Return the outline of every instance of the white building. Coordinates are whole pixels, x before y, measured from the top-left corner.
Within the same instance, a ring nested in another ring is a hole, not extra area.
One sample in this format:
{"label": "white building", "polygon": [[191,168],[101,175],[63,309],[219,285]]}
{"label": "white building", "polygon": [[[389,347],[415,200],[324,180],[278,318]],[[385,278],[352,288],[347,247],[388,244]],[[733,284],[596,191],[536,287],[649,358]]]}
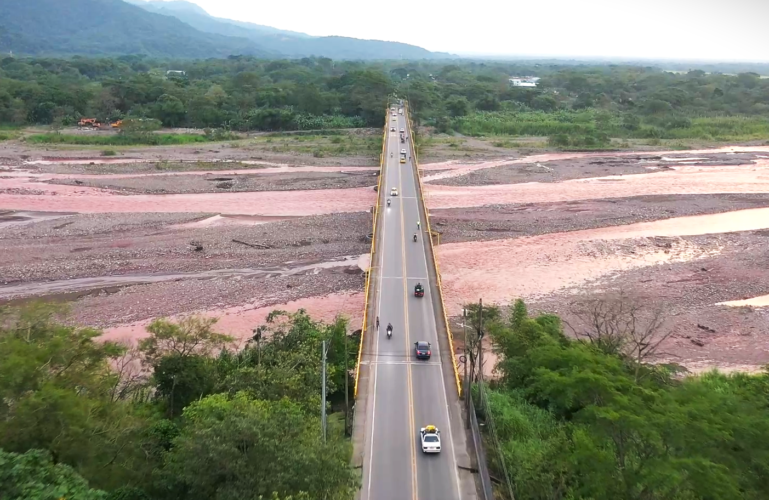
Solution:
{"label": "white building", "polygon": [[516,87],[537,87],[537,82],[541,79],[538,77],[526,76],[524,77],[511,77],[509,80],[510,85]]}

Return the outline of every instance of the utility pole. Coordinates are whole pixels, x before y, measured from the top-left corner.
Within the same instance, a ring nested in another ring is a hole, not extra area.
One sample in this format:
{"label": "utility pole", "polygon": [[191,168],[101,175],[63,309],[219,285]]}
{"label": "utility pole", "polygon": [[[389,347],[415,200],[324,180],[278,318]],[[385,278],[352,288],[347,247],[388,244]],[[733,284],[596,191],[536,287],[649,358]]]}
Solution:
{"label": "utility pole", "polygon": [[483,322],[482,318],[483,310],[482,299],[483,298],[479,299],[478,322],[478,335],[479,363],[478,361],[479,369],[479,389],[481,408],[483,408],[484,397],[483,388],[483,343],[482,345],[483,337]]}
{"label": "utility pole", "polygon": [[321,418],[322,434],[323,442],[326,443],[326,356],[327,352],[326,347],[326,342],[325,339],[322,343],[322,395]]}
{"label": "utility pole", "polygon": [[348,366],[348,336],[345,330],[345,338],[344,347],[345,351],[344,356],[344,362],[345,384],[345,435],[349,435],[348,432],[349,401],[349,392],[348,381],[349,377]]}
{"label": "utility pole", "polygon": [[468,373],[468,365],[469,361],[468,350],[468,343],[466,323],[467,319],[467,309],[463,307],[462,311],[463,319],[464,349],[465,362],[464,363],[464,384],[465,392],[464,396],[466,409],[466,427],[470,428],[470,421],[471,417],[470,412],[470,396],[471,388]]}

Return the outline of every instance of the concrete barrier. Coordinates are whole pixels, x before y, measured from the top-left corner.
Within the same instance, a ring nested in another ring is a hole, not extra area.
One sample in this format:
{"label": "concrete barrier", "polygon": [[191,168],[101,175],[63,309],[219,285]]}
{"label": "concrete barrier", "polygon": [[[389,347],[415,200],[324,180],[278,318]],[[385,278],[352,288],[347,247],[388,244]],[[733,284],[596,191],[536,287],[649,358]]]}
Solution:
{"label": "concrete barrier", "polygon": [[441,275],[438,262],[436,257],[430,222],[429,212],[426,204],[424,200],[424,190],[421,175],[419,175],[418,156],[414,141],[413,127],[411,121],[408,106],[408,101],[404,106],[404,112],[407,118],[407,123],[415,168],[420,192],[420,197],[423,204],[425,215],[425,222],[427,231],[431,236],[429,239],[431,252],[435,268],[438,293],[440,300],[440,308],[448,338],[449,346],[458,394],[461,396],[462,392],[462,388],[456,356],[454,348],[453,339],[446,311],[443,295]]}
{"label": "concrete barrier", "polygon": [[380,154],[380,171],[377,184],[377,197],[373,212],[372,235],[369,266],[366,276],[363,320],[361,330],[361,335],[355,372],[354,393],[354,397],[357,397],[360,374],[360,369],[363,353],[363,348],[366,334],[368,327],[368,319],[369,301],[372,291],[370,287],[372,270],[374,263],[377,239],[377,224],[378,214],[381,196],[381,180],[383,176],[383,171],[386,159],[386,150],[388,127],[389,108],[385,109],[385,119],[383,135],[382,151]]}

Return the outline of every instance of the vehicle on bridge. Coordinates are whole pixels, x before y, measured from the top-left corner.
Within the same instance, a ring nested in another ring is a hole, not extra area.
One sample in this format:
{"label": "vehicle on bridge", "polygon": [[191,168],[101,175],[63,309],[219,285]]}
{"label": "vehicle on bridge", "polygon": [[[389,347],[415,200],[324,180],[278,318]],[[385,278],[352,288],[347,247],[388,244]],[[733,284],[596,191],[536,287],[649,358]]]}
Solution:
{"label": "vehicle on bridge", "polygon": [[396,187],[392,187],[390,192],[390,196],[398,196],[398,189]]}
{"label": "vehicle on bridge", "polygon": [[420,429],[420,440],[423,453],[440,453],[441,449],[440,431],[433,425],[428,425]]}
{"label": "vehicle on bridge", "polygon": [[414,295],[417,297],[423,297],[424,295],[424,287],[420,284],[422,283],[418,283],[415,287],[414,291]]}
{"label": "vehicle on bridge", "polygon": [[405,164],[406,162],[406,156],[402,154],[400,158],[400,163]]}
{"label": "vehicle on bridge", "polygon": [[397,131],[395,130],[397,129],[393,126],[394,127],[391,127],[390,131],[393,132]]}
{"label": "vehicle on bridge", "polygon": [[430,359],[431,355],[431,343],[424,341],[416,341],[415,344],[415,351],[417,359]]}

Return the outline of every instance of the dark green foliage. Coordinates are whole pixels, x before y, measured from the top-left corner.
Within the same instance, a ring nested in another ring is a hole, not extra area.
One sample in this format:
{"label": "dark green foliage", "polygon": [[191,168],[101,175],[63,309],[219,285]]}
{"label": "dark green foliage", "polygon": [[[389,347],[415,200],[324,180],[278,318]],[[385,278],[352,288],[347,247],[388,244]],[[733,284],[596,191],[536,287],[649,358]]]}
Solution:
{"label": "dark green foliage", "polygon": [[[187,407],[184,412],[184,425],[167,456],[164,471],[170,481],[185,484],[187,493],[184,497],[191,500],[216,498],[224,500],[235,500],[277,493],[290,494],[301,491],[309,493],[311,498],[325,498],[342,488],[349,492],[356,486],[353,470],[348,467],[349,455],[348,445],[337,436],[323,444],[319,431],[320,417],[307,415],[300,406],[286,398],[276,401],[262,401],[253,399],[243,392],[231,397],[221,394],[208,397]],[[216,471],[210,470],[213,464],[217,464]]]}
{"label": "dark green foliage", "polygon": [[0,449],[0,498],[7,500],[60,500],[65,497],[80,500],[103,500],[108,498],[105,492],[89,488],[88,483],[70,467],[64,464],[53,462],[48,452],[39,450],[30,450],[23,454],[9,453]]}
{"label": "dark green foliage", "polygon": [[221,139],[194,134],[144,134],[136,135],[126,134],[104,135],[100,136],[96,135],[47,134],[35,134],[25,138],[26,142],[42,144],[68,144],[114,146],[147,145],[179,145],[195,143],[202,143]]}
{"label": "dark green foliage", "polygon": [[[0,60],[0,124],[20,125],[32,123],[72,126],[82,117],[96,117],[103,121],[121,119],[126,123],[157,119],[161,125],[237,131],[258,130],[266,131],[307,130],[382,126],[382,112],[393,93],[408,98],[414,119],[420,124],[433,125],[438,132],[454,131],[469,135],[526,135],[548,137],[554,147],[584,149],[607,148],[610,138],[732,140],[765,139],[769,134],[769,78],[715,74],[675,74],[631,66],[579,67],[549,64],[538,67],[501,63],[380,62],[374,63],[333,62],[325,58],[307,58],[299,61],[261,60],[242,55],[224,60],[162,61],[133,56],[114,59],[31,60],[7,58]],[[179,144],[188,139],[105,139],[96,135],[100,144]],[[542,76],[537,88],[509,87],[509,75],[534,72]],[[164,76],[168,68],[185,70],[185,77]]]}
{"label": "dark green foliage", "polygon": [[[766,402],[769,391],[769,376],[710,374],[678,380],[671,378],[663,367],[643,367],[656,375],[636,380],[634,362],[625,357],[605,353],[588,343],[569,340],[562,334],[559,320],[553,316],[526,317],[523,303],[516,303],[509,325],[498,323],[491,329],[501,358],[497,367],[503,377],[487,392],[488,410],[492,416],[507,470],[514,484],[516,499],[655,499],[666,500],[717,499],[760,499],[769,496],[769,413]],[[502,463],[492,455],[493,467],[500,468]]]}
{"label": "dark green foliage", "polygon": [[330,415],[327,442],[321,442],[319,407],[320,401],[321,341],[328,341],[329,402],[343,399],[345,346],[351,367],[357,352],[357,339],[346,340],[347,324],[341,319],[329,325],[312,321],[303,311],[293,315],[275,312],[263,328],[265,338],[237,351],[227,350],[231,338],[213,331],[214,320],[191,317],[177,323],[158,319],[148,327],[150,334],[128,358],[124,346],[94,341],[99,332],[60,325],[55,320],[62,311],[45,306],[32,306],[22,310],[0,308],[0,498],[55,500],[71,498],[122,500],[157,500],[261,498],[352,498],[358,481],[349,465],[351,451],[338,417]]}

